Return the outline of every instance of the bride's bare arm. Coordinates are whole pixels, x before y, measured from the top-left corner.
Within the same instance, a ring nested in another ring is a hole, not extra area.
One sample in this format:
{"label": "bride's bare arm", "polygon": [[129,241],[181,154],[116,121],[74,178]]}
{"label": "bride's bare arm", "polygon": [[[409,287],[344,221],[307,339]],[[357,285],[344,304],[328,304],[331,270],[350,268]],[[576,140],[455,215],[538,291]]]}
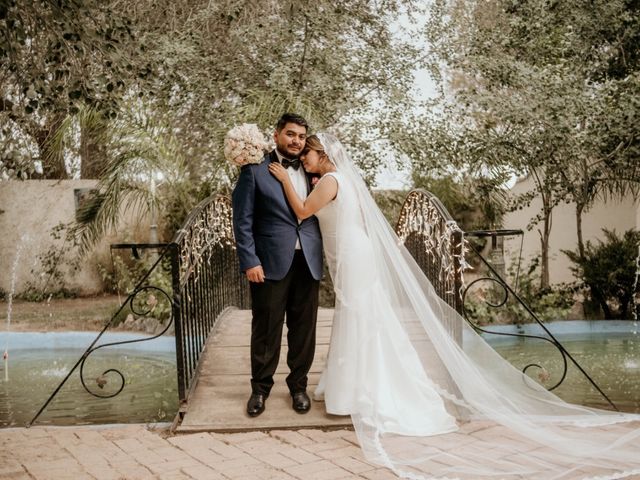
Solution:
{"label": "bride's bare arm", "polygon": [[303,220],[313,215],[319,210],[336,197],[338,186],[336,179],[332,176],[323,177],[322,181],[318,183],[314,189],[304,202],[297,194],[290,179],[286,169],[277,163],[274,162],[269,165],[270,172],[282,183],[284,191],[288,201],[295,213],[298,219]]}

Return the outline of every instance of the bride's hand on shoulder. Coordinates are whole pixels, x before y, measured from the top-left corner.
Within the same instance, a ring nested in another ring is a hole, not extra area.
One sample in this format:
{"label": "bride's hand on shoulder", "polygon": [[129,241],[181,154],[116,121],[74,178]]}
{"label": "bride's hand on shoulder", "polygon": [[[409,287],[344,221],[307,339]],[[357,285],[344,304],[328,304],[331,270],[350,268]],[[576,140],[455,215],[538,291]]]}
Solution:
{"label": "bride's hand on shoulder", "polygon": [[285,168],[280,164],[276,162],[272,162],[268,167],[271,174],[278,180],[283,183],[288,179],[288,175]]}

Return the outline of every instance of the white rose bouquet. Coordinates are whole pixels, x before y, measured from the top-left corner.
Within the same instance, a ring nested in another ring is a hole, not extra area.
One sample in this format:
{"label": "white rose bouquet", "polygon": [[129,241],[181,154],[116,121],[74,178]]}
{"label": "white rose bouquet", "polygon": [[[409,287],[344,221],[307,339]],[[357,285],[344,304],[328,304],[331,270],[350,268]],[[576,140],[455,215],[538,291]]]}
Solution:
{"label": "white rose bouquet", "polygon": [[257,164],[261,162],[263,158],[265,150],[269,148],[269,143],[265,139],[263,134],[256,124],[246,124],[246,123],[233,128],[226,134],[224,142],[224,155],[227,160],[234,165],[239,166],[250,164]]}

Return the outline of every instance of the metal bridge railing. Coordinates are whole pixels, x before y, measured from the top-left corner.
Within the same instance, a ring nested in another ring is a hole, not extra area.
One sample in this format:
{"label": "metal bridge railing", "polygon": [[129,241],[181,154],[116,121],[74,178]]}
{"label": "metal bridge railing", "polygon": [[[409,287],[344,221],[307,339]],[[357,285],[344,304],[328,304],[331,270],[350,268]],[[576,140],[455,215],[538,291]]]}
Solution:
{"label": "metal bridge railing", "polygon": [[[97,397],[110,398],[119,394],[126,385],[125,374],[109,367],[99,376],[97,386],[102,389],[99,379],[115,376],[117,382],[109,382],[111,393],[94,389],[96,382],[88,382],[83,375],[84,362],[96,350],[120,344],[149,341],[165,333],[173,323],[175,328],[178,392],[181,406],[185,405],[197,377],[199,361],[208,337],[224,310],[229,307],[250,308],[250,299],[247,279],[240,273],[233,234],[231,202],[229,198],[216,195],[206,199],[195,208],[169,244],[127,244],[134,254],[141,248],[162,248],[156,261],[79,359],[27,426],[32,425],[47,407],[76,369],[80,367],[80,379],[86,391]],[[497,333],[476,324],[468,315],[465,303],[470,286],[483,281],[490,282],[504,292],[504,300],[498,304],[487,302],[490,307],[500,308],[509,296],[521,305],[529,317],[527,321],[539,323],[546,335],[538,337],[551,343],[561,355],[565,367],[561,377],[550,389],[556,388],[565,379],[568,361],[572,362],[586,378],[615,409],[615,406],[593,380],[504,279],[478,251],[466,243],[464,234],[436,196],[424,190],[414,190],[406,197],[395,231],[431,282],[439,296],[466,319],[475,330],[492,334]],[[158,301],[170,302],[170,318],[162,332],[154,336],[122,342],[98,344],[99,339],[115,322],[126,306],[138,316],[150,315]],[[465,285],[463,275],[466,265],[465,256],[470,252],[477,256],[490,274]],[[170,263],[172,293],[168,292],[148,279],[164,260]],[[462,324],[444,319],[446,326],[457,341],[462,344]],[[524,368],[525,373],[528,368],[541,366],[537,362]],[[507,334],[515,336],[529,336],[522,334]]]}
{"label": "metal bridge railing", "polygon": [[[141,249],[160,249],[157,258],[116,312],[103,328],[26,427],[36,421],[76,370],[80,370],[80,380],[85,390],[91,395],[102,398],[113,398],[126,387],[126,374],[114,368],[106,368],[97,379],[87,379],[83,373],[86,359],[97,350],[117,345],[129,344],[152,340],[166,333],[173,323],[175,331],[177,376],[180,406],[184,405],[195,382],[199,360],[209,335],[224,310],[229,307],[249,308],[250,300],[247,280],[240,272],[232,229],[232,210],[229,198],[217,195],[208,198],[195,207],[171,242],[167,244],[119,244],[116,248],[130,248],[135,257]],[[114,326],[126,307],[138,317],[150,316],[157,307],[159,302],[167,302],[170,317],[162,331],[153,336],[121,342],[99,344],[99,340],[108,329]],[[152,274],[160,270],[165,262],[170,263],[171,292],[151,281]],[[108,383],[108,391],[103,388]]]}
{"label": "metal bridge railing", "polygon": [[249,308],[250,304],[248,285],[245,277],[241,275],[233,237],[231,204],[228,197],[216,196],[205,200],[194,209],[172,241],[172,279],[174,300],[173,305],[173,316],[176,320],[175,330],[179,396],[181,403],[186,401],[196,376],[198,363],[209,334],[223,311],[229,307]]}
{"label": "metal bridge railing", "polygon": [[[541,380],[549,383],[548,390],[556,389],[565,379],[569,362],[573,364],[584,377],[601,395],[613,409],[618,410],[615,405],[571,354],[553,334],[544,323],[509,284],[497,269],[474,247],[466,242],[465,235],[437,197],[427,191],[418,189],[409,193],[402,207],[396,228],[396,232],[434,287],[439,296],[464,317],[467,322],[477,331],[487,334],[532,338],[545,341],[554,347],[560,355],[563,367],[559,379],[553,380],[543,375],[538,375]],[[489,308],[497,309],[506,306],[508,299],[518,304],[527,317],[520,323],[536,323],[542,330],[542,335],[532,335],[521,333],[507,333],[492,331],[490,327],[480,326],[471,318],[467,305],[470,289],[484,282],[498,292],[500,297],[498,301],[484,300]],[[463,276],[467,264],[464,258],[468,255],[474,255],[487,273],[466,285]],[[521,231],[505,230],[491,230],[493,231],[470,232],[466,235],[493,237],[503,235],[521,234]],[[444,320],[449,323],[445,325],[457,341],[462,345],[462,327],[459,321]],[[527,364],[523,369],[523,374],[533,367],[546,374],[541,361]]]}

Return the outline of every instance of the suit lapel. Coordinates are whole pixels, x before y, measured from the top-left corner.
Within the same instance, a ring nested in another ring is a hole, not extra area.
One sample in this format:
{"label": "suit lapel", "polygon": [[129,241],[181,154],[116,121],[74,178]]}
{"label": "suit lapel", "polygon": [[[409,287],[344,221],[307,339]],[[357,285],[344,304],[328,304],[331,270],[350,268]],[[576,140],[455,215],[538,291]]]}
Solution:
{"label": "suit lapel", "polygon": [[[294,212],[286,198],[282,184],[266,169],[266,174],[269,178],[270,183],[279,193],[283,207],[285,207],[289,212],[293,221],[297,224],[297,217]],[[273,162],[280,162],[274,149],[267,157],[266,162],[267,160],[269,164]]]}

